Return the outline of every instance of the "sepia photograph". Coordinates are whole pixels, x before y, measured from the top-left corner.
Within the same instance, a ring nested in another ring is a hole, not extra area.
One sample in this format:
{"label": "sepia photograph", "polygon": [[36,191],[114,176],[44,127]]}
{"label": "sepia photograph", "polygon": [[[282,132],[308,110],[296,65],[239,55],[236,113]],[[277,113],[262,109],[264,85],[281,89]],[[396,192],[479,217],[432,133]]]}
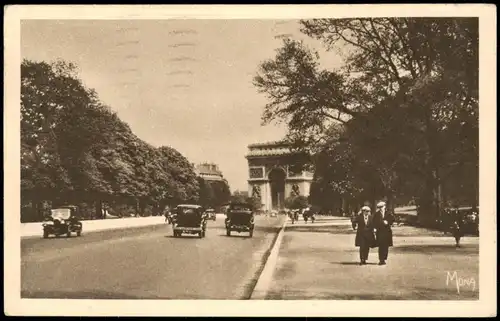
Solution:
{"label": "sepia photograph", "polygon": [[5,15],[4,134],[4,222],[4,294],[6,315],[213,316],[492,316],[496,314],[496,16],[494,5],[310,5],[256,6],[8,6]]}

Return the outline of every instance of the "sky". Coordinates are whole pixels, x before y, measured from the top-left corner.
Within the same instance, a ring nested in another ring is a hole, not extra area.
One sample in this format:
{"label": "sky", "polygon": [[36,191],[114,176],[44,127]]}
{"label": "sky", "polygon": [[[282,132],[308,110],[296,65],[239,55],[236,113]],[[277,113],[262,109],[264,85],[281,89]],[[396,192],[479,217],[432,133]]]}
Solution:
{"label": "sky", "polygon": [[261,116],[267,99],[251,84],[260,63],[275,56],[275,50],[281,46],[281,40],[274,38],[280,34],[289,34],[295,39],[303,40],[312,48],[319,51],[327,67],[338,67],[339,59],[333,54],[325,55],[320,44],[300,33],[298,20],[209,20],[187,19],[183,20],[24,20],[21,24],[21,58],[48,62],[60,59],[75,63],[79,69],[80,77],[87,87],[95,89],[102,101],[111,107],[139,138],[155,146],[171,146],[183,154],[192,163],[212,162],[216,163],[229,183],[231,190],[247,190],[248,166],[245,156],[248,144],[278,140],[284,137],[287,128],[276,125],[261,126]]}

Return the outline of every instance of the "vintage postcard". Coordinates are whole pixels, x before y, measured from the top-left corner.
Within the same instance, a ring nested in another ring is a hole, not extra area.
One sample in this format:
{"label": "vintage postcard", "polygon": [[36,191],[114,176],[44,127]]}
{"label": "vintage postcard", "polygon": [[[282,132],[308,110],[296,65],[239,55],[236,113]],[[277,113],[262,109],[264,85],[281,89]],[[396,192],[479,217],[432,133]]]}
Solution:
{"label": "vintage postcard", "polygon": [[4,235],[4,303],[6,316],[386,316],[463,317],[496,315],[496,12],[494,4],[403,5],[360,5],[76,6],[7,6],[5,10],[4,117]]}

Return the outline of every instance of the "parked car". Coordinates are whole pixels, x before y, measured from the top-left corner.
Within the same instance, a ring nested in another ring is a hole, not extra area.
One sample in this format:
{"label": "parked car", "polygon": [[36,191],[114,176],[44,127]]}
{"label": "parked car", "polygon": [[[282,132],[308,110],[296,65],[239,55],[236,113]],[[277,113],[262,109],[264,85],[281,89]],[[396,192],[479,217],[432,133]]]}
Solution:
{"label": "parked car", "polygon": [[460,222],[460,226],[464,229],[465,234],[479,235],[479,208],[467,207],[458,207],[454,208],[446,208],[441,216],[438,221],[442,230],[446,233],[451,231],[452,227],[455,222]]}
{"label": "parked car", "polygon": [[176,207],[172,219],[173,227],[173,231],[174,237],[180,237],[183,233],[190,234],[198,234],[200,238],[205,237],[206,233],[206,226],[207,216],[202,206],[191,204],[181,204]]}
{"label": "parked car", "polygon": [[83,225],[81,221],[79,221],[80,214],[77,206],[71,205],[66,205],[51,210],[50,217],[42,224],[43,230],[43,237],[48,238],[51,234],[58,238],[62,235],[66,235],[67,237],[71,237],[71,233],[76,233],[77,236],[81,236],[82,229]]}
{"label": "parked car", "polygon": [[247,203],[234,203],[229,206],[227,213],[227,217],[225,221],[226,231],[227,236],[231,236],[231,232],[234,231],[239,233],[244,232],[248,232],[250,237],[253,237],[254,226],[254,214],[253,209],[251,205]]}
{"label": "parked car", "polygon": [[476,208],[468,207],[458,209],[464,211],[464,223],[465,233],[476,235],[479,235],[479,208]]}

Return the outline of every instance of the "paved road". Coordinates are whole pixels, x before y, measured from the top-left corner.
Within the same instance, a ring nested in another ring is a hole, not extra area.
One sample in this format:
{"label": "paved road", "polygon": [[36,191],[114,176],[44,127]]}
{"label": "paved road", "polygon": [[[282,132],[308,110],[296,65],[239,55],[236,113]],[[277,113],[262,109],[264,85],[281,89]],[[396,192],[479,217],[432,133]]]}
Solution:
{"label": "paved road", "polygon": [[479,296],[479,246],[477,237],[465,237],[462,241],[462,248],[455,248],[454,239],[440,232],[410,227],[394,227],[394,247],[390,249],[388,266],[377,266],[378,259],[376,249],[371,251],[367,266],[359,266],[359,250],[354,247],[354,233],[349,226],[315,226],[311,224],[306,226],[287,226],[281,246],[275,273],[266,299],[319,300],[477,300]]}
{"label": "paved road", "polygon": [[256,227],[253,238],[249,238],[247,233],[226,237],[223,225],[223,216],[219,216],[216,222],[209,221],[206,238],[202,239],[188,235],[182,238],[173,238],[171,225],[160,225],[122,230],[88,233],[79,238],[41,239],[25,239],[21,241],[21,289],[23,298],[123,299],[248,299],[256,281],[264,261],[282,223],[284,218],[256,217]]}

